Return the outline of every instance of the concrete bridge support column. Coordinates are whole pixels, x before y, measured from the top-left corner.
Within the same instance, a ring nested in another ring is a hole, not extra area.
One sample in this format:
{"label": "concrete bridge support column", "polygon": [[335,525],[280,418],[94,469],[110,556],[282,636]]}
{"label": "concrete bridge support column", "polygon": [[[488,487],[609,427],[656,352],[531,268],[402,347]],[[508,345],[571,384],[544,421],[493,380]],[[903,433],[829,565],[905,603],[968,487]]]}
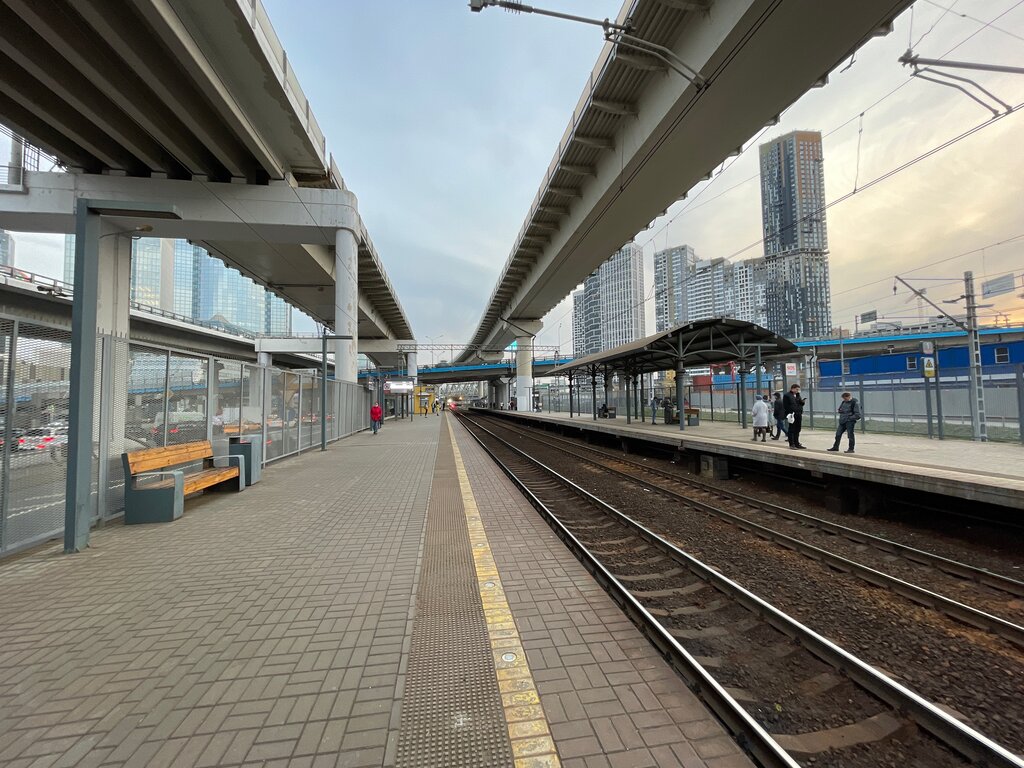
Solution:
{"label": "concrete bridge support column", "polygon": [[353,382],[357,381],[358,307],[358,245],[354,233],[347,229],[338,229],[335,234],[335,335],[349,335],[353,338],[334,341],[335,367],[335,379]]}
{"label": "concrete bridge support column", "polygon": [[523,412],[529,412],[533,410],[533,374],[532,370],[533,352],[533,336],[519,336],[515,339],[517,343],[516,360],[516,386],[517,410]]}
{"label": "concrete bridge support column", "polygon": [[98,488],[96,513],[101,519],[108,514],[106,489],[110,487],[110,472],[119,470],[124,446],[128,399],[128,380],[130,365],[129,334],[132,236],[124,232],[124,225],[104,222],[99,243],[99,282],[96,328],[101,337],[97,374],[100,378],[100,399],[95,410],[92,437],[97,443],[97,470]]}
{"label": "concrete bridge support column", "polygon": [[509,400],[508,385],[505,381],[495,382],[495,396],[499,409],[507,409]]}

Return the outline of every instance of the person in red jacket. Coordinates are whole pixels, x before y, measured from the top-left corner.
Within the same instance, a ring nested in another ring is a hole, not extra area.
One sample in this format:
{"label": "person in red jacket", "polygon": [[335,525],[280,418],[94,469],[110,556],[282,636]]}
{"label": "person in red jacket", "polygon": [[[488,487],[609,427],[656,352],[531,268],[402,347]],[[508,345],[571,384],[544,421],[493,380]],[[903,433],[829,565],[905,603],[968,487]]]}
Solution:
{"label": "person in red jacket", "polygon": [[370,415],[373,434],[376,435],[381,425],[383,414],[379,403],[375,402],[370,410]]}

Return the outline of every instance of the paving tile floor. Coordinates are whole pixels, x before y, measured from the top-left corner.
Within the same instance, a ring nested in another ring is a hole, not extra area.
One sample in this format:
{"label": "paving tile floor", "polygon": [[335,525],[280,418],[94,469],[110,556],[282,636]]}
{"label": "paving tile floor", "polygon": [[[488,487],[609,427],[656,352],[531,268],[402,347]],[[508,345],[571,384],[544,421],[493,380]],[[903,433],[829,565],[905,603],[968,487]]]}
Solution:
{"label": "paving tile floor", "polygon": [[455,433],[511,610],[514,616],[564,768],[665,768],[707,766],[711,768],[747,768],[752,765],[714,718],[503,474],[460,425]]}
{"label": "paving tile floor", "polygon": [[239,494],[211,494],[187,503],[185,516],[171,525],[111,526],[95,532],[90,550],[66,557],[54,546],[0,563],[0,765],[10,768],[77,766],[379,766],[393,763],[423,531],[440,421],[389,423],[377,437],[363,433],[335,444],[324,454],[314,452],[269,466],[261,483]]}
{"label": "paving tile floor", "polygon": [[[0,765],[9,768],[85,766],[277,766],[353,768],[394,765],[397,755],[426,523],[440,430],[451,416],[388,423],[377,437],[366,433],[268,467],[263,482],[239,494],[211,494],[188,502],[185,517],[171,525],[111,526],[94,532],[93,545],[86,553],[64,557],[57,544],[0,562]],[[731,740],[483,453],[455,426],[481,516],[560,756],[568,768],[611,766],[750,766]]]}

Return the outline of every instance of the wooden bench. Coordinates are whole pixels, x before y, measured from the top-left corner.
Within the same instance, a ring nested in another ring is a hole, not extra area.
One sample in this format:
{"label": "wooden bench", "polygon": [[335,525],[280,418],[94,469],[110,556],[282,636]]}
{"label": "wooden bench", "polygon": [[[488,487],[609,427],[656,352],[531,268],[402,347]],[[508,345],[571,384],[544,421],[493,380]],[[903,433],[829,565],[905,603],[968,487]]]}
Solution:
{"label": "wooden bench", "polygon": [[[122,453],[125,482],[125,509],[124,520],[126,524],[136,524],[172,521],[182,516],[184,497],[208,489],[241,491],[244,487],[244,456],[214,457],[210,441],[199,441],[177,445]],[[202,462],[202,468],[192,471],[173,468]]]}

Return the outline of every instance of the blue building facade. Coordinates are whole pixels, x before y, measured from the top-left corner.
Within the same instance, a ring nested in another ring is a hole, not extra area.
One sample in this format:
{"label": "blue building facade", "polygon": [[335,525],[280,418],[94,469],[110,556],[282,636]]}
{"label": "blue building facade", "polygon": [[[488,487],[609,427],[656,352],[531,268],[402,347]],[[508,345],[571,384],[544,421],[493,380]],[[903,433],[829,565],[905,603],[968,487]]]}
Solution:
{"label": "blue building facade", "polygon": [[[908,336],[873,337],[844,340],[845,372],[835,349],[837,343],[830,340],[829,359],[818,359],[818,374],[824,386],[831,380],[838,381],[844,376],[860,380],[920,380],[923,376],[921,342],[930,341],[934,344],[936,352],[930,356],[935,358],[940,378],[945,370],[949,376],[964,376],[970,366],[969,351],[965,334],[959,331]],[[1024,327],[1014,328],[985,329],[980,332],[983,375],[987,378],[1003,378],[1015,375],[1016,368],[1024,363]],[[858,346],[879,343],[899,344],[902,349],[883,352],[858,353]],[[814,342],[801,342],[796,345],[809,352]],[[916,349],[907,349],[908,344],[913,345]]]}

